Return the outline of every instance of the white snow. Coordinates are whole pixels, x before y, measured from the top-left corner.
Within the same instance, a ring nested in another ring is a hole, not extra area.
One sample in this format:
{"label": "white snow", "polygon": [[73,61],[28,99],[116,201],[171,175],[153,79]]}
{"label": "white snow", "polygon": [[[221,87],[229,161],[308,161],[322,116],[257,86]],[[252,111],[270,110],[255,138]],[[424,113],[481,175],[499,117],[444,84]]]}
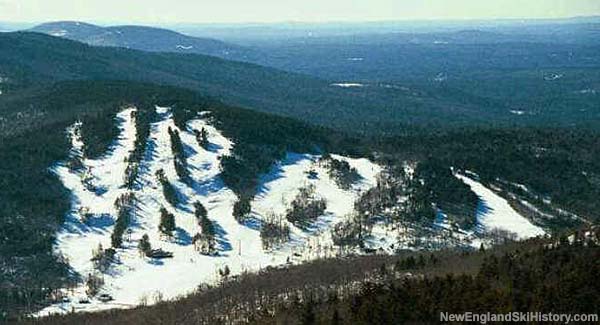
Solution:
{"label": "white snow", "polygon": [[332,86],[346,88],[353,88],[364,87],[364,84],[358,83],[334,83],[330,85]]}
{"label": "white snow", "polygon": [[595,89],[587,88],[588,89],[584,89],[577,91],[576,92],[576,93],[581,94],[596,94],[599,92]]}
{"label": "white snow", "polygon": [[[326,229],[352,211],[354,201],[361,191],[375,185],[375,177],[380,168],[366,159],[352,159],[339,156],[333,157],[346,160],[361,173],[362,180],[347,191],[341,190],[316,162],[319,156],[291,153],[262,178],[257,197],[252,203],[255,223],[239,224],[232,215],[236,195],[226,187],[220,177],[220,156],[228,155],[233,144],[211,125],[205,113],[189,122],[186,130],[179,130],[186,152],[192,183],[188,185],[178,180],[174,167],[168,128],[176,129],[169,108],[157,107],[160,119],[151,125],[151,135],[138,179],[141,186],[134,191],[139,203],[135,216],[130,224],[131,234],[125,236],[123,248],[117,249],[118,261],[103,276],[105,283],[101,292],[110,294],[115,300],[106,304],[92,298],[90,304],[80,304],[77,299],[86,295],[83,284],[72,292],[65,291],[71,302],[58,303],[41,311],[37,316],[74,311],[92,311],[113,308],[128,308],[143,302],[152,303],[159,299],[171,299],[191,292],[204,283],[215,283],[221,279],[217,271],[227,265],[233,275],[246,271],[257,271],[264,267],[315,258],[333,252],[325,248],[330,233]],[[121,135],[109,153],[99,160],[84,160],[84,165],[93,167],[90,172],[95,178],[95,183],[105,187],[106,192],[100,195],[87,191],[81,180],[81,175],[73,172],[61,163],[52,169],[72,192],[72,210],[58,236],[56,250],[65,255],[76,272],[83,276],[94,272],[91,260],[92,251],[101,243],[106,248],[110,247],[110,238],[116,213],[113,203],[116,198],[128,190],[121,188],[126,165],[125,159],[133,148],[135,125],[129,110],[119,114]],[[305,231],[293,227],[292,241],[277,250],[263,251],[259,225],[265,214],[272,211],[283,213],[302,185],[308,182],[315,184],[317,192],[328,201],[327,213],[319,219],[311,229]],[[190,240],[200,229],[195,218],[193,204],[197,199],[207,208],[209,219],[215,222],[218,256],[204,256],[195,250]],[[163,168],[167,177],[184,199],[177,207],[172,207],[166,200],[154,173]],[[143,257],[138,253],[137,246],[140,238],[147,233],[153,248],[161,248],[174,254],[173,258],[160,260]],[[177,229],[173,239],[161,238],[158,230],[161,205],[175,215]],[[198,145],[193,132],[203,127],[208,131],[210,144],[207,151]],[[72,135],[73,155],[80,155],[83,144],[78,136],[79,123],[68,129]],[[80,207],[87,207],[100,217],[87,225],[82,223],[78,212]],[[318,173],[318,179],[308,180],[305,172],[314,168]],[[301,252],[302,258],[293,257],[293,252]]]}
{"label": "white snow", "polygon": [[564,77],[564,75],[562,74],[550,74],[552,75],[548,75],[544,76],[544,80],[547,81],[553,81],[558,80]]}
{"label": "white snow", "polygon": [[[366,159],[354,159],[335,155],[331,155],[335,159],[347,161],[351,167],[356,168],[362,179],[349,190],[341,190],[329,175],[327,169],[319,163],[320,155],[288,153],[286,158],[263,177],[256,197],[252,204],[254,214],[257,218],[261,219],[270,214],[285,215],[286,210],[301,188],[311,184],[315,186],[315,191],[319,197],[325,199],[327,203],[327,208],[325,214],[317,220],[309,230],[303,230],[289,224],[292,231],[292,239],[288,248],[302,255],[302,259],[310,259],[318,257],[331,256],[334,252],[329,229],[334,225],[345,220],[353,212],[354,202],[359,197],[360,193],[376,185],[376,176],[382,169]],[[307,175],[310,170],[317,173],[317,177],[311,178]]]}
{"label": "white snow", "polygon": [[440,72],[435,76],[433,80],[436,82],[443,82],[447,80],[448,78],[447,74],[442,72]]}
{"label": "white snow", "polygon": [[477,218],[478,224],[482,227],[484,231],[490,231],[496,228],[510,231],[517,234],[520,239],[524,239],[541,235],[545,233],[542,229],[532,224],[529,220],[522,216],[513,209],[505,199],[501,197],[491,190],[480,183],[466,176],[459,174],[454,175],[468,185],[479,197],[480,201],[477,210]]}
{"label": "white snow", "polygon": [[49,33],[52,36],[59,37],[63,37],[67,35],[68,33],[68,31],[63,29],[61,30],[56,30]]}

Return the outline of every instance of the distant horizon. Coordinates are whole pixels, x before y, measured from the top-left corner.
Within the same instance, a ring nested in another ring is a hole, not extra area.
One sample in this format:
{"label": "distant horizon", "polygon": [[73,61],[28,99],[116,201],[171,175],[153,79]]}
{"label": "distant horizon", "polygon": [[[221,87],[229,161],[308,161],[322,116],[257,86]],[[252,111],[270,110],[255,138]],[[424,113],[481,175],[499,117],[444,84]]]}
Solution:
{"label": "distant horizon", "polygon": [[203,22],[181,21],[164,22],[136,21],[110,21],[66,19],[31,21],[10,21],[0,19],[0,24],[19,25],[37,25],[51,23],[82,23],[101,26],[130,25],[160,26],[177,25],[227,26],[250,26],[273,25],[338,25],[392,23],[427,23],[431,22],[438,23],[458,23],[481,22],[532,22],[555,21],[581,20],[590,19],[600,19],[600,15],[582,15],[578,16],[569,16],[552,18],[538,17],[516,18],[473,18],[451,19],[397,19],[375,20],[341,20],[319,21],[301,21],[287,20],[267,22],[254,21],[242,22]]}
{"label": "distant horizon", "polygon": [[533,0],[529,1],[515,0],[452,0],[423,0],[305,0],[301,2],[290,0],[224,0],[217,2],[202,0],[184,0],[172,1],[158,0],[134,1],[108,0],[90,0],[83,2],[75,2],[68,0],[41,1],[37,0],[0,0],[0,21],[7,23],[24,24],[60,21],[80,21],[104,24],[124,23],[131,24],[201,24],[214,25],[289,24],[296,23],[301,24],[379,22],[432,21],[438,22],[451,21],[537,20],[600,16],[600,0]]}

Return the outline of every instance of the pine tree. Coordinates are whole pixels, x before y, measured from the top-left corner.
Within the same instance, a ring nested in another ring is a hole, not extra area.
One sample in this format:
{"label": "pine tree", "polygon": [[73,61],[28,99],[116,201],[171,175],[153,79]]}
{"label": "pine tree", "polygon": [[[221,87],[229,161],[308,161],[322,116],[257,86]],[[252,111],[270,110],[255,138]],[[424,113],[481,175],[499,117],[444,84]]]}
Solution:
{"label": "pine tree", "polygon": [[207,211],[205,207],[203,206],[201,202],[197,201],[194,203],[195,213],[195,217],[198,219],[199,223],[202,218],[207,216]]}
{"label": "pine tree", "polygon": [[156,173],[156,176],[158,180],[161,184],[163,189],[163,194],[165,198],[171,205],[176,206],[178,203],[178,198],[177,191],[173,185],[169,182],[163,169],[159,169]]}
{"label": "pine tree", "polygon": [[233,215],[236,220],[240,223],[244,222],[247,216],[251,211],[250,199],[246,197],[240,197],[239,200],[234,203],[233,211]]}
{"label": "pine tree", "polygon": [[215,253],[215,228],[213,222],[209,220],[207,211],[205,207],[198,201],[194,203],[195,211],[195,215],[201,228],[201,233],[194,236],[193,241],[196,246],[201,250],[202,254],[206,254],[209,255]]}
{"label": "pine tree", "polygon": [[228,266],[226,264],[225,267],[223,269],[219,269],[219,273],[222,278],[225,279],[230,275],[230,270]]}
{"label": "pine tree", "polygon": [[159,230],[164,234],[170,237],[172,236],[172,233],[175,229],[176,228],[174,215],[170,213],[163,207],[161,207],[160,211],[161,215],[160,219]]}
{"label": "pine tree", "polygon": [[201,131],[195,130],[194,131],[198,144],[205,149],[207,149],[209,144],[208,137],[208,132],[206,131],[204,127],[202,127]]}
{"label": "pine tree", "polygon": [[138,244],[138,249],[140,252],[141,253],[147,256],[147,255],[151,250],[151,244],[149,240],[149,236],[146,234],[144,234],[140,240]]}

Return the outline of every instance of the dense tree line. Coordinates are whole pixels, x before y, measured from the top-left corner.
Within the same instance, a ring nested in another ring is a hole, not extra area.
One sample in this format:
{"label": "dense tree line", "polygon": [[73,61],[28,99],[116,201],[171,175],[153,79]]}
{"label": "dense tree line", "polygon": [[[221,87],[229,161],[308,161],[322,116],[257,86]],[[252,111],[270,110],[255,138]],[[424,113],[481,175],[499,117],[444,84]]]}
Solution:
{"label": "dense tree line", "polygon": [[483,261],[475,274],[447,274],[442,276],[408,277],[396,277],[400,273],[408,271],[417,272],[427,266],[440,264],[439,259],[433,255],[428,259],[421,255],[417,258],[411,257],[397,261],[393,268],[382,266],[379,273],[380,280],[364,282],[357,293],[343,299],[314,297],[279,311],[273,317],[267,316],[258,319],[255,323],[296,323],[329,324],[336,323],[369,324],[391,324],[421,322],[432,323],[440,322],[440,312],[456,314],[471,312],[503,314],[514,311],[573,314],[596,314],[600,298],[597,293],[600,288],[595,278],[600,266],[597,261],[600,256],[600,249],[596,242],[576,241],[571,245],[567,240],[551,248],[540,245],[531,248],[502,253],[482,253]]}
{"label": "dense tree line", "polygon": [[179,195],[174,185],[167,178],[163,169],[159,169],[156,173],[156,177],[163,190],[163,194],[165,198],[171,205],[175,207],[179,202]]}
{"label": "dense tree line", "polygon": [[174,167],[176,172],[180,179],[184,182],[189,183],[190,177],[187,163],[187,159],[182,141],[181,140],[178,130],[170,128],[169,126],[168,131],[170,138],[171,148],[173,155]]}
{"label": "dense tree line", "polygon": [[156,117],[156,112],[153,105],[141,102],[137,104],[137,108],[135,115],[136,138],[134,142],[134,149],[130,154],[128,158],[128,164],[126,168],[124,179],[125,186],[129,189],[133,189],[136,184],[136,182],[139,172],[140,164],[145,155],[149,136],[150,136],[150,124]]}
{"label": "dense tree line", "polygon": [[454,176],[449,166],[436,159],[428,159],[418,164],[415,172],[415,176],[418,180],[423,181],[424,187],[422,191],[429,194],[428,201],[435,204],[453,221],[463,229],[469,229],[475,225],[476,221],[476,210],[479,198],[470,188],[470,187]]}
{"label": "dense tree line", "polygon": [[193,204],[195,209],[194,214],[197,220],[199,226],[201,227],[201,231],[193,237],[192,241],[198,251],[205,255],[211,255],[216,253],[216,231],[214,223],[208,218],[208,213],[205,207],[198,201]]}
{"label": "dense tree line", "polygon": [[111,235],[111,244],[113,248],[120,248],[122,244],[123,240],[123,236],[126,230],[129,226],[135,212],[137,208],[135,195],[132,191],[124,194],[117,198],[114,204],[117,213],[115,225],[113,231]]}

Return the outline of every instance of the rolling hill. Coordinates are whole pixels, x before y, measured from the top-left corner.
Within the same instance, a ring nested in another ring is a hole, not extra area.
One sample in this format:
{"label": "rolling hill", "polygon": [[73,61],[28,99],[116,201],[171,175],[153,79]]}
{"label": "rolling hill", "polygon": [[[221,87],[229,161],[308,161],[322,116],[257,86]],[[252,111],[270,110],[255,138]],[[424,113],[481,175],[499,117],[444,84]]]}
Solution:
{"label": "rolling hill", "polygon": [[[476,113],[477,107],[459,103],[448,109],[449,104],[440,102],[435,97],[415,95],[402,91],[396,91],[381,87],[347,88],[337,87],[325,80],[250,64],[223,60],[210,56],[168,53],[152,53],[121,48],[95,47],[72,41],[36,33],[0,33],[0,74],[9,81],[5,86],[4,92],[7,97],[11,95],[11,88],[23,89],[66,80],[129,80],[177,86],[191,89],[222,100],[229,104],[237,105],[265,112],[299,118],[312,123],[363,132],[402,132],[397,128],[411,123],[422,124],[441,122],[448,125],[462,123],[466,120],[484,122],[486,117]],[[511,116],[489,110],[482,113],[494,119]],[[12,94],[18,96],[19,92],[15,90]]]}
{"label": "rolling hill", "polygon": [[70,21],[64,21],[40,24],[28,30],[53,36],[60,37],[85,43],[93,46],[120,47],[155,52],[169,52],[189,54],[202,54],[231,59],[242,59],[253,52],[249,49],[210,38],[193,37],[165,29],[142,26],[115,26],[103,27],[87,23]]}
{"label": "rolling hill", "polygon": [[[574,93],[586,83],[577,81],[578,69],[543,92],[563,87],[563,83],[577,83],[577,87],[565,92],[566,98],[557,101],[565,107],[539,106],[533,114],[514,114],[523,110],[519,103],[506,102],[504,98],[480,91],[473,94],[452,84],[434,83],[425,87],[399,84],[333,82],[300,74],[287,72],[252,64],[224,60],[214,57],[194,54],[154,53],[113,47],[95,47],[64,39],[36,33],[19,32],[0,34],[0,76],[8,81],[0,85],[3,97],[20,96],[25,88],[43,87],[50,83],[69,80],[123,80],[153,83],[187,88],[233,105],[295,118],[312,123],[355,133],[378,134],[403,134],[410,128],[425,128],[433,130],[470,125],[488,126],[533,125],[559,126],[588,125],[600,119],[595,108],[581,110],[579,105],[566,105],[570,101],[579,101],[588,107],[596,95]],[[525,84],[539,82],[535,75],[524,72]],[[585,78],[595,78],[592,70],[586,73]],[[508,89],[513,86],[506,84],[501,87]]]}

